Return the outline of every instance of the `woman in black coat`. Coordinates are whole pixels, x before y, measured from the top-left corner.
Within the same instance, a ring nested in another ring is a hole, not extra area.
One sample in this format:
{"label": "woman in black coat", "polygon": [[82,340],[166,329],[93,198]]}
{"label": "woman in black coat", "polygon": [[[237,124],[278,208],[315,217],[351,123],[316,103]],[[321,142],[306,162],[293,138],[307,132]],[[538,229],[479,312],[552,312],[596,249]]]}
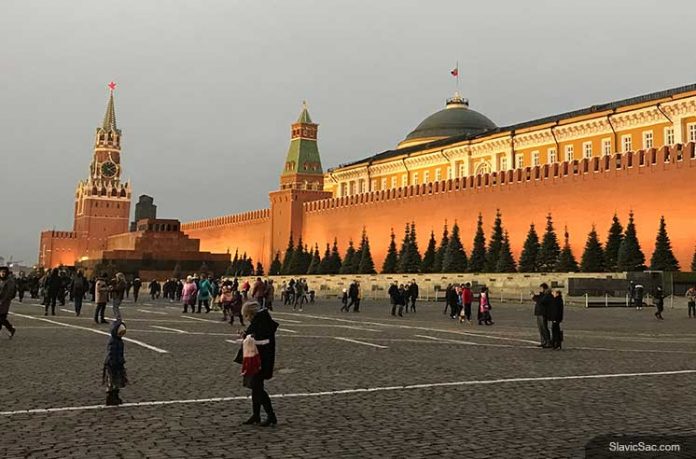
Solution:
{"label": "woman in black coat", "polygon": [[[260,371],[245,381],[245,386],[252,389],[252,406],[253,412],[252,417],[243,423],[247,425],[259,424],[264,427],[277,424],[277,419],[273,410],[270,398],[264,387],[264,381],[272,378],[275,359],[275,334],[279,324],[272,319],[268,309],[261,309],[257,302],[253,301],[245,303],[242,307],[242,316],[250,322],[249,327],[242,334],[243,338],[251,334],[256,342],[261,362],[261,367]],[[261,405],[267,415],[267,419],[261,423],[260,414]],[[264,345],[259,341],[268,341]]]}
{"label": "woman in black coat", "polygon": [[555,349],[561,349],[563,338],[560,324],[563,320],[564,303],[561,291],[558,290],[553,293],[553,299],[551,303],[551,306],[548,311],[548,320],[552,322],[552,329],[551,346]]}

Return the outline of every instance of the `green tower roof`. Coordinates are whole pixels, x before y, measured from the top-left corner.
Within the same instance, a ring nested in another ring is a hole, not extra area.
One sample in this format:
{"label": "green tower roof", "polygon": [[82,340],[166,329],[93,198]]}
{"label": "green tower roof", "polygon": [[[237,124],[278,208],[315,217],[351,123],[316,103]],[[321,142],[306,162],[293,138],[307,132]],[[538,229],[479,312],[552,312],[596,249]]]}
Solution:
{"label": "green tower roof", "polygon": [[313,123],[308,111],[306,102],[303,102],[303,107],[301,112],[296,122],[296,123],[300,123],[313,124]]}
{"label": "green tower roof", "polygon": [[[317,143],[316,139],[297,136],[291,140],[286,159],[285,167],[281,175],[300,174],[309,174],[322,175],[323,171]],[[303,107],[299,117],[295,124],[314,124],[309,114],[306,103],[303,103]]]}

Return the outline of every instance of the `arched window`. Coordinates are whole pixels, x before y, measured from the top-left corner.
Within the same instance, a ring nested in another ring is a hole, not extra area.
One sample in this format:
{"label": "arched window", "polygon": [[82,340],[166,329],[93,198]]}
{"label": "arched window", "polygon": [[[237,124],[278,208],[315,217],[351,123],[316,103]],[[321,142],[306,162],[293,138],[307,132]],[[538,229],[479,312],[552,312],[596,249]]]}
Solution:
{"label": "arched window", "polygon": [[491,171],[491,166],[489,162],[485,161],[479,164],[478,164],[475,171],[475,175],[480,175],[489,174]]}

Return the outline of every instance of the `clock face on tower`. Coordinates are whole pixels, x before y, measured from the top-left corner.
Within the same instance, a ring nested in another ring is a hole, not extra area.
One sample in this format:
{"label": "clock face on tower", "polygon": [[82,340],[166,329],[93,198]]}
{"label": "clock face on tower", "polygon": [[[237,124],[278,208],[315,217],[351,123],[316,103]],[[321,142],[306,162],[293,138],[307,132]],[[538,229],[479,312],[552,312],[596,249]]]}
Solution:
{"label": "clock face on tower", "polygon": [[108,178],[111,178],[115,176],[118,170],[118,168],[116,164],[110,161],[106,161],[101,165],[101,169],[102,175]]}

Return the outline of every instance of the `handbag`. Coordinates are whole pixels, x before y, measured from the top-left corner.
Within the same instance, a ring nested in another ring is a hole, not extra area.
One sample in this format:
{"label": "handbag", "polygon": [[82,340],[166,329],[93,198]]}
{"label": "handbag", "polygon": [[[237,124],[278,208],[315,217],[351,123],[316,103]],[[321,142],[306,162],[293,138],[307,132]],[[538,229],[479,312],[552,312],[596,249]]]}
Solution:
{"label": "handbag", "polygon": [[243,362],[243,349],[241,345],[240,346],[240,347],[233,361],[233,362],[241,365]]}

